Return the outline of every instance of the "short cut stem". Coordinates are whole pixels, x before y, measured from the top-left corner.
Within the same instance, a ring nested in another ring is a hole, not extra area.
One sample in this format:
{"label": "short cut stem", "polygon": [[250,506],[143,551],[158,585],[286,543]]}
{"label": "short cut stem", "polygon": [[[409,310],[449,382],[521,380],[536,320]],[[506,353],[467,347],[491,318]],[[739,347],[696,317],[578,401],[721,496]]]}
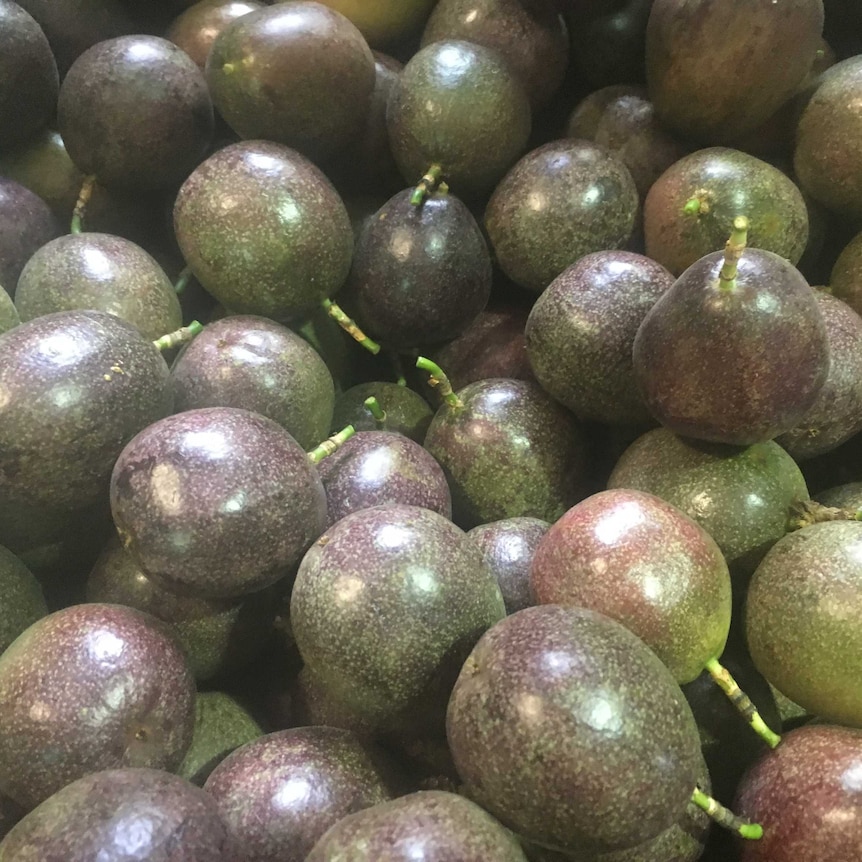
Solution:
{"label": "short cut stem", "polygon": [[420,206],[423,202],[429,193],[435,190],[442,180],[442,166],[436,163],[431,165],[426,173],[421,179],[415,188],[411,196],[410,201],[411,205],[416,206]]}
{"label": "short cut stem", "polygon": [[153,341],[154,346],[161,351],[179,346],[191,340],[203,330],[203,325],[199,322],[195,320],[188,325],[168,334],[164,335]]}
{"label": "short cut stem", "polygon": [[735,290],[738,271],[738,264],[742,254],[746,247],[749,227],[749,220],[743,216],[739,216],[734,219],[732,233],[725,246],[724,259],[719,275],[719,286],[726,291]]}
{"label": "short cut stem", "polygon": [[377,424],[382,426],[386,422],[387,415],[380,405],[376,397],[371,396],[364,400],[364,405],[371,414]]}
{"label": "short cut stem", "polygon": [[430,375],[428,383],[433,387],[437,388],[441,396],[447,405],[452,408],[459,408],[463,407],[463,403],[454,392],[449,379],[440,367],[430,359],[419,356],[416,361],[416,367],[421,370],[426,371]]}
{"label": "short cut stem", "polygon": [[174,286],[175,293],[179,296],[183,294],[187,286],[192,274],[190,267],[186,266],[181,271]]}
{"label": "short cut stem", "polygon": [[371,353],[375,355],[379,353],[381,348],[379,344],[367,336],[359,327],[354,320],[347,315],[337,304],[328,299],[324,299],[322,304],[328,315],[347,333],[358,343]]}
{"label": "short cut stem", "polygon": [[76,202],[73,211],[70,227],[71,234],[78,234],[82,232],[83,228],[83,221],[88,204],[91,198],[96,179],[94,175],[88,175],[84,179]]}
{"label": "short cut stem", "polygon": [[712,658],[706,664],[706,669],[714,681],[725,694],[733,705],[753,729],[771,748],[776,748],[782,738],[769,728],[748,696],[739,686],[728,670],[716,658]]}
{"label": "short cut stem", "polygon": [[750,840],[760,840],[763,835],[763,827],[759,824],[750,822],[736,815],[716,800],[702,791],[699,787],[695,787],[691,797],[692,803],[705,812],[712,820],[728,830],[736,832],[740,837]]}
{"label": "short cut stem", "polygon": [[353,425],[348,425],[343,429],[322,442],[313,449],[308,452],[307,456],[313,464],[317,464],[325,458],[331,455],[335,452],[348,440],[355,434],[355,429]]}

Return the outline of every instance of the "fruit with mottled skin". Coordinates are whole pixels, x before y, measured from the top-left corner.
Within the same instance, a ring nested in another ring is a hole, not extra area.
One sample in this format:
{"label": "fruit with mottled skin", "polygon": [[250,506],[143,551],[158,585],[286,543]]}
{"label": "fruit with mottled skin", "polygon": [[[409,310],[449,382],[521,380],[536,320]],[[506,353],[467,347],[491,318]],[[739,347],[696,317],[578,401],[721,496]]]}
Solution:
{"label": "fruit with mottled skin", "polygon": [[127,550],[147,575],[168,588],[200,597],[229,598],[273,585],[293,568],[311,543],[322,533],[326,523],[326,496],[315,467],[293,437],[274,421],[245,409],[216,407],[183,412],[154,423],[135,437],[118,456],[111,480],[111,509],[116,527]]}
{"label": "fruit with mottled skin", "polygon": [[318,471],[326,492],[330,526],[353,511],[380,505],[396,503],[427,508],[437,512],[447,518],[451,517],[451,494],[441,467],[421,445],[401,434],[385,431],[358,432],[318,465]]}
{"label": "fruit with mottled skin", "polygon": [[17,310],[11,297],[0,285],[0,334],[7,331],[20,323],[20,319]]}
{"label": "fruit with mottled skin", "polygon": [[156,260],[138,245],[120,237],[99,233],[88,232],[61,236],[44,245],[29,259],[20,276],[14,301],[23,322],[49,313],[79,309],[97,310],[110,313],[136,326],[146,338],[153,340],[182,326],[182,311],[174,287]]}
{"label": "fruit with mottled skin", "polygon": [[637,190],[631,175],[622,161],[608,150],[586,141],[566,139],[545,144],[525,155],[496,186],[485,213],[485,224],[497,261],[507,276],[523,287],[540,294],[563,270],[588,253],[623,247],[632,236],[638,204]]}
{"label": "fruit with mottled skin", "polygon": [[300,317],[341,287],[349,271],[354,241],[349,219],[341,199],[324,175],[301,154],[279,144],[263,141],[250,141],[225,146],[196,168],[179,191],[174,208],[175,237],[190,268],[203,287],[232,312],[283,319]]}
{"label": "fruit with mottled skin", "polygon": [[300,727],[269,734],[247,744],[232,753],[212,773],[203,787],[214,799],[222,819],[238,846],[243,847],[243,862],[304,862],[310,850],[327,829],[344,817],[390,799],[394,797],[392,766],[382,751],[369,744],[361,742],[349,731],[328,727]]}
{"label": "fruit with mottled skin", "polygon": [[214,41],[206,62],[206,77],[216,108],[231,128],[243,139],[267,140],[289,145],[317,163],[344,147],[360,129],[376,82],[372,51],[356,27],[345,16],[319,3],[302,1],[264,7],[234,19],[224,27]]}
{"label": "fruit with mottled skin", "polygon": [[485,634],[467,660],[452,693],[447,714],[447,736],[452,755],[468,794],[524,838],[564,851],[599,852],[626,848],[650,840],[678,821],[685,809],[702,767],[696,723],[673,676],[652,651],[622,625],[589,609],[545,605],[526,609],[504,619]]}
{"label": "fruit with mottled skin", "polygon": [[0,595],[2,599],[0,606],[0,655],[26,628],[49,613],[40,584],[32,573],[20,559],[5,547],[0,546]]}
{"label": "fruit with mottled skin", "polygon": [[403,40],[420,30],[436,0],[372,0],[321,0],[325,5],[343,14],[356,25],[373,48],[380,48]]}
{"label": "fruit with mottled skin", "polygon": [[752,658],[759,671],[785,695],[808,711],[828,721],[862,727],[862,692],[857,682],[862,672],[862,524],[855,521],[832,521],[810,525],[787,535],[775,544],[754,572],[746,599],[746,636]]}
{"label": "fruit with mottled skin", "polygon": [[684,512],[700,524],[715,540],[732,569],[752,570],[772,545],[786,533],[793,507],[809,497],[804,477],[792,458],[775,442],[766,442],[742,449],[685,440],[664,429],[654,429],[639,437],[621,456],[608,481],[608,487],[636,489],[656,495]]}
{"label": "fruit with mottled skin", "polygon": [[850,509],[862,509],[862,482],[852,482],[837,486],[818,492],[815,496],[816,501],[826,506]]}
{"label": "fruit with mottled skin", "polygon": [[176,862],[235,862],[237,850],[210,797],[180,777],[150,768],[108,769],[83,777],[60,790],[19,822],[0,845],[0,862],[91,862],[95,860],[147,859]]}
{"label": "fruit with mottled skin", "polygon": [[537,548],[551,525],[541,519],[525,517],[517,517],[492,522],[474,527],[467,533],[481,548],[484,560],[499,584],[508,615],[534,604],[530,588],[530,568]]}
{"label": "fruit with mottled skin", "polygon": [[76,779],[98,770],[134,766],[174,770],[179,766],[190,743],[194,726],[195,684],[183,652],[173,637],[157,619],[130,608],[105,604],[83,604],[64,608],[32,624],[0,657],[0,720],[4,729],[0,742],[0,790],[30,809]]}
{"label": "fruit with mottled skin", "polygon": [[[644,230],[647,255],[667,268],[677,276],[702,257],[723,247],[734,218],[743,214],[749,221],[748,246],[773,252],[795,264],[799,262],[809,238],[809,224],[806,203],[799,189],[787,175],[766,162],[738,150],[711,146],[676,160],[652,185],[644,203]],[[700,210],[690,214],[685,208],[689,202],[696,202]]]}
{"label": "fruit with mottled skin", "polygon": [[753,766],[741,782],[734,805],[740,814],[762,824],[765,833],[760,841],[742,841],[740,862],[846,862],[857,857],[862,841],[862,804],[859,793],[859,777],[862,772],[862,731],[827,725],[813,725],[800,728],[784,735],[782,743]]}
{"label": "fruit with mottled skin", "polygon": [[432,164],[440,164],[444,177],[454,193],[464,198],[473,198],[490,192],[526,146],[531,126],[531,113],[528,97],[522,84],[500,54],[491,49],[465,41],[450,40],[429,44],[415,53],[403,70],[389,100],[387,120],[392,151],[405,182],[415,185]]}
{"label": "fruit with mottled skin", "polygon": [[586,444],[584,434],[577,420],[533,382],[499,378],[475,382],[457,392],[461,406],[442,405],[432,421],[425,438],[425,446],[442,466],[452,493],[454,521],[465,529],[496,520],[514,517],[536,517],[553,523],[582,496]]}
{"label": "fruit with mottled skin", "polygon": [[329,435],[335,396],[332,376],[318,353],[299,335],[272,320],[250,315],[235,315],[212,323],[184,349],[172,367],[171,372],[175,393],[175,411],[219,406],[241,408],[262,414],[285,428],[304,449],[311,449]]}
{"label": "fruit with mottled skin", "polygon": [[[408,387],[385,381],[375,381],[356,385],[337,395],[332,424],[333,430],[339,430],[349,424],[354,426],[357,432],[362,431],[382,430],[400,433],[419,443],[423,442],[434,412],[421,396]],[[386,418],[380,423],[365,406],[365,400],[375,396]]]}
{"label": "fruit with mottled skin", "polygon": [[415,731],[424,724],[442,730],[442,713],[452,685],[467,654],[484,631],[505,615],[504,603],[495,579],[483,562],[480,550],[461,530],[438,513],[422,508],[395,504],[356,511],[327,530],[305,555],[297,574],[291,600],[290,620],[296,643],[307,666],[333,696],[369,719],[394,725],[412,711],[421,711],[413,724]]}
{"label": "fruit with mottled skin", "polygon": [[169,188],[182,181],[203,157],[212,137],[214,125],[212,102],[202,73],[187,54],[165,39],[147,35],[133,35],[107,40],[96,44],[77,59],[63,81],[58,102],[58,127],[70,157],[85,174],[94,174],[104,185],[136,189]]}
{"label": "fruit with mottled skin", "polygon": [[71,512],[104,499],[114,461],[128,441],[139,431],[169,413],[173,403],[168,367],[157,348],[130,324],[102,311],[68,311],[54,313],[21,324],[0,337],[0,497],[37,507]]}
{"label": "fruit with mottled skin", "polygon": [[360,740],[371,741],[378,737],[381,727],[378,723],[334,698],[327,689],[326,684],[317,678],[310,670],[308,666],[304,666],[299,672],[290,688],[290,713],[291,723],[297,727],[324,726],[347,730]]}
{"label": "fruit with mottled skin", "polygon": [[851,239],[841,252],[836,260],[832,269],[829,283],[833,295],[850,305],[858,314],[862,315],[862,232]]}
{"label": "fruit with mottled skin", "polygon": [[348,858],[353,862],[410,862],[415,859],[430,860],[455,860],[459,862],[526,862],[526,858],[516,839],[492,817],[468,799],[447,791],[429,790],[417,792],[346,817],[329,829],[311,851],[305,862],[336,862]]}
{"label": "fruit with mottled skin", "polygon": [[539,297],[531,310],[525,330],[528,357],[537,380],[549,394],[580,417],[608,423],[640,423],[651,418],[636,383],[632,361],[632,346],[639,326],[657,300],[673,283],[673,277],[663,266],[641,255],[623,251],[602,251],[586,255],[562,272]]}

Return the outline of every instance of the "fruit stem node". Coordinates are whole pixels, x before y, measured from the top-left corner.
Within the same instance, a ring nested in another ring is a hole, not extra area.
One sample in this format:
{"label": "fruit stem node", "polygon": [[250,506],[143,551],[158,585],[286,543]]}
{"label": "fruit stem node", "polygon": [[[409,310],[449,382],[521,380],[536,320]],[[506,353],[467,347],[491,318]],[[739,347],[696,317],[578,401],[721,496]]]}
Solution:
{"label": "fruit stem node", "polygon": [[335,452],[348,440],[355,434],[355,429],[353,425],[348,425],[345,428],[323,441],[313,449],[307,453],[308,458],[313,464],[317,464],[325,458],[331,455]]}
{"label": "fruit stem node", "polygon": [[797,530],[815,524],[830,521],[862,520],[862,509],[829,507],[812,500],[799,501],[792,507],[788,527],[789,531]]}
{"label": "fruit stem node", "polygon": [[743,839],[758,840],[763,837],[763,827],[759,824],[750,822],[736,815],[716,800],[702,791],[699,787],[695,787],[690,800],[702,810],[715,822],[721,826],[740,835]]}
{"label": "fruit stem node", "polygon": [[371,353],[375,355],[379,353],[381,348],[379,344],[367,336],[359,327],[354,320],[345,313],[338,304],[328,299],[324,299],[322,304],[328,315],[348,334],[359,344]]}
{"label": "fruit stem node", "polygon": [[447,405],[452,408],[459,408],[463,407],[463,403],[454,392],[449,379],[440,367],[430,359],[421,356],[416,359],[416,367],[421,370],[428,372],[430,376],[428,382],[430,386],[436,387],[439,393]]}
{"label": "fruit stem node", "polygon": [[179,346],[190,341],[203,330],[203,326],[200,322],[195,320],[188,325],[168,334],[164,335],[153,341],[154,346],[161,351]]}
{"label": "fruit stem node", "polygon": [[70,227],[71,234],[80,234],[83,229],[83,221],[89,201],[90,201],[95,183],[95,175],[88,175],[84,179],[77,199],[73,211]]}
{"label": "fruit stem node", "polygon": [[738,271],[738,263],[747,245],[749,222],[745,216],[738,216],[734,219],[732,233],[725,246],[724,259],[719,275],[719,287],[725,291],[735,290]]}
{"label": "fruit stem node", "polygon": [[[442,178],[442,166],[436,163],[431,165],[426,173],[421,179],[415,188],[411,196],[410,201],[411,205],[416,206],[420,206],[423,202],[429,193],[433,192],[441,182]],[[448,185],[446,189],[448,192]]]}

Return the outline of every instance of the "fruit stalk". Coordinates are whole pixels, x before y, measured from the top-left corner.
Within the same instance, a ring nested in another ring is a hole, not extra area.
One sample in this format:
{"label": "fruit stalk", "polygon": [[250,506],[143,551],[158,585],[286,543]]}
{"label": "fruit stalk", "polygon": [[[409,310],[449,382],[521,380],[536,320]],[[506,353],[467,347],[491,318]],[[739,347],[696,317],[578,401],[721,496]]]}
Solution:
{"label": "fruit stalk", "polygon": [[164,335],[153,341],[154,346],[161,351],[179,346],[191,340],[203,330],[203,326],[200,322],[195,320],[188,325],[168,334]]}
{"label": "fruit stalk", "polygon": [[453,408],[459,408],[463,407],[463,403],[454,392],[447,376],[439,366],[431,360],[425,357],[419,356],[416,361],[416,367],[429,373],[430,377],[428,381],[429,385],[437,388],[441,396],[447,405]]}
{"label": "fruit stalk", "polygon": [[371,396],[364,400],[364,405],[369,411],[377,424],[381,426],[385,423],[387,416],[385,411],[383,410],[375,396]]}
{"label": "fruit stalk", "polygon": [[328,299],[324,299],[322,304],[328,315],[346,332],[358,343],[374,355],[378,354],[381,348],[379,344],[367,336],[351,318],[335,303]]}
{"label": "fruit stalk", "polygon": [[739,686],[731,674],[717,659],[713,658],[706,663],[706,668],[714,681],[727,696],[732,704],[754,730],[771,748],[775,748],[779,743],[781,738],[768,727],[751,700]]}
{"label": "fruit stalk", "polygon": [[727,829],[735,832],[745,839],[754,840],[759,840],[763,834],[762,826],[739,817],[716,800],[702,791],[699,787],[695,787],[690,800],[702,810],[715,822]]}
{"label": "fruit stalk", "polygon": [[181,271],[174,286],[175,293],[179,296],[183,294],[192,275],[190,267],[186,266]]}
{"label": "fruit stalk", "polygon": [[77,199],[74,207],[69,231],[73,234],[78,234],[82,232],[83,221],[90,198],[91,198],[96,179],[94,175],[88,175],[84,179]]}
{"label": "fruit stalk", "polygon": [[430,192],[434,191],[440,183],[442,178],[442,167],[438,164],[432,164],[415,188],[410,200],[411,205],[416,206],[420,206]]}
{"label": "fruit stalk", "polygon": [[308,452],[307,456],[313,464],[317,464],[321,461],[335,452],[348,440],[355,434],[355,429],[353,425],[348,425],[343,429],[322,442],[313,449]]}
{"label": "fruit stalk", "polygon": [[841,508],[825,506],[812,500],[800,501],[794,505],[788,525],[788,531],[795,531],[814,524],[831,521],[862,520],[862,509]]}
{"label": "fruit stalk", "polygon": [[738,263],[747,244],[747,238],[749,227],[749,220],[743,216],[737,216],[734,220],[732,233],[726,244],[723,264],[719,274],[719,287],[725,291],[735,290],[738,271]]}

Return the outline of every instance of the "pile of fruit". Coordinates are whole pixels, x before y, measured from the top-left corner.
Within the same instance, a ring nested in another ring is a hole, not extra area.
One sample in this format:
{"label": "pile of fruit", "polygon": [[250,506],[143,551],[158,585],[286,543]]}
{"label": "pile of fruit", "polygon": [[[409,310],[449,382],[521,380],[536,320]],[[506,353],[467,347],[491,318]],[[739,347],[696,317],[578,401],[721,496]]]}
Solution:
{"label": "pile of fruit", "polygon": [[0,862],[862,862],[862,2],[849,0],[0,0]]}

